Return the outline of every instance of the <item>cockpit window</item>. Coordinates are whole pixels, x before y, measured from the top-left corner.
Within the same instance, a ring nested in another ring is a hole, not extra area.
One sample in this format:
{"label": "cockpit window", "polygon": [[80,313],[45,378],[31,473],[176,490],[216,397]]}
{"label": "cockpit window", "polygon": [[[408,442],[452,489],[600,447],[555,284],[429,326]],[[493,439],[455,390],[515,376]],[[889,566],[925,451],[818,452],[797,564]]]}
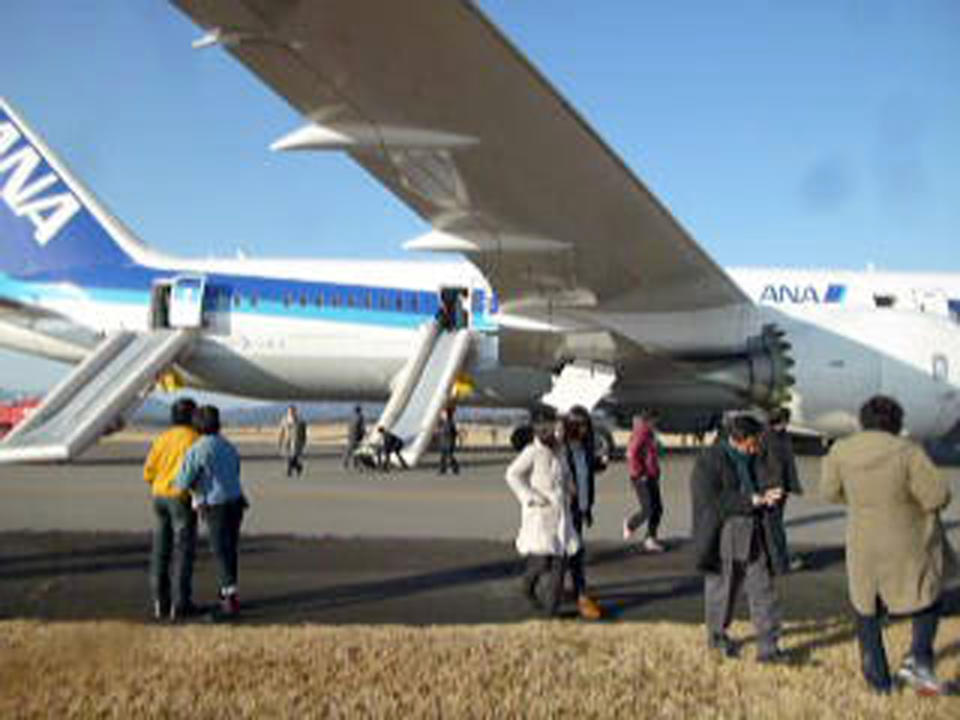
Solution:
{"label": "cockpit window", "polygon": [[875,294],[874,297],[875,307],[880,308],[893,308],[896,304],[896,296],[892,294]]}

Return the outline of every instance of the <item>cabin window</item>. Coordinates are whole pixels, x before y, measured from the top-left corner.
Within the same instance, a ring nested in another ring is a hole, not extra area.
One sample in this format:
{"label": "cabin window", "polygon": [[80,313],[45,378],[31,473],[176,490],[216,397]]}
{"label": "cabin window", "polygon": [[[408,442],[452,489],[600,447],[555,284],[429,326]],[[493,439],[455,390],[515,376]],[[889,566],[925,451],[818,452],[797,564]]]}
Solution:
{"label": "cabin window", "polygon": [[381,310],[385,310],[389,309],[389,294],[381,290],[378,294],[378,305]]}
{"label": "cabin window", "polygon": [[331,293],[331,303],[332,307],[336,308],[341,305],[341,297],[339,293]]}
{"label": "cabin window", "polygon": [[403,307],[402,296],[402,292],[395,292],[395,307],[397,311],[402,311]]}
{"label": "cabin window", "polygon": [[893,308],[896,304],[896,296],[892,294],[875,294],[874,297],[875,307],[880,308]]}
{"label": "cabin window", "polygon": [[365,293],[364,304],[366,309],[371,309],[373,306],[373,297],[372,292],[368,291]]}
{"label": "cabin window", "polygon": [[233,299],[233,306],[236,308],[240,308],[242,301],[242,296],[239,292],[234,294]]}
{"label": "cabin window", "polygon": [[283,306],[289,308],[292,303],[293,299],[291,293],[284,293],[283,298]]}
{"label": "cabin window", "polygon": [[411,308],[414,313],[419,312],[419,295],[416,293],[411,293]]}
{"label": "cabin window", "polygon": [[949,362],[947,357],[938,353],[933,356],[932,361],[932,375],[935,381],[946,382],[949,380]]}
{"label": "cabin window", "polygon": [[249,303],[251,307],[257,307],[259,302],[259,295],[257,292],[253,292],[249,298]]}
{"label": "cabin window", "polygon": [[307,296],[305,293],[301,293],[299,297],[299,303],[301,307],[306,307],[308,302]]}
{"label": "cabin window", "polygon": [[355,307],[356,302],[355,301],[355,297],[353,293],[348,293],[347,296],[347,303],[348,307],[352,308]]}
{"label": "cabin window", "polygon": [[321,308],[324,306],[324,298],[322,292],[318,292],[315,299],[315,303],[316,307]]}

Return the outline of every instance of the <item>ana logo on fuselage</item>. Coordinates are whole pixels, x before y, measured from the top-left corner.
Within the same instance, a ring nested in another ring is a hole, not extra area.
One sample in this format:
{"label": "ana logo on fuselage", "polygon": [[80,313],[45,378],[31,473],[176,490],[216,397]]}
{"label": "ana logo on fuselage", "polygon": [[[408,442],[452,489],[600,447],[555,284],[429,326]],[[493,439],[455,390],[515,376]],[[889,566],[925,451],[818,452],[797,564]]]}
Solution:
{"label": "ana logo on fuselage", "polygon": [[764,288],[759,299],[759,303],[770,303],[781,304],[785,303],[798,304],[818,304],[825,303],[830,304],[843,302],[846,289],[844,285],[830,284],[822,294],[812,285],[767,284]]}
{"label": "ana logo on fuselage", "polygon": [[36,178],[37,171],[41,166],[42,160],[38,152],[27,143],[15,148],[22,135],[13,124],[7,121],[0,121],[0,179],[6,176],[0,195],[5,203],[16,216],[26,218],[34,227],[34,240],[43,247],[52,240],[80,209],[80,204],[76,197],[68,191],[51,193],[47,192],[61,180],[54,172],[47,172]]}

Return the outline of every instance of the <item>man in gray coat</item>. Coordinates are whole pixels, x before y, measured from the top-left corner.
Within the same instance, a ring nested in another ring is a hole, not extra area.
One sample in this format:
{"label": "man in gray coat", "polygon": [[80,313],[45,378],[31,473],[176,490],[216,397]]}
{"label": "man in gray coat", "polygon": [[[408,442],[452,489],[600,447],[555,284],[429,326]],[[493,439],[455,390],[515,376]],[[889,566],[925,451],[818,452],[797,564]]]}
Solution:
{"label": "man in gray coat", "polygon": [[296,406],[290,405],[281,423],[278,438],[278,445],[287,463],[286,473],[289,478],[295,471],[298,477],[303,473],[303,464],[301,459],[305,448],[307,436],[306,429],[306,424],[299,415]]}
{"label": "man in gray coat", "polygon": [[774,546],[770,541],[773,509],[783,498],[783,488],[774,487],[764,490],[759,483],[755,465],[763,425],[750,415],[739,415],[729,421],[726,434],[698,458],[691,479],[691,492],[693,507],[694,548],[697,568],[704,573],[705,617],[709,648],[722,650],[729,658],[737,655],[737,644],[726,634],[741,587],[745,590],[749,602],[750,616],[758,635],[757,661],[774,662],[783,657],[778,645],[781,621],[781,612],[773,581],[774,568],[782,564],[773,560]]}
{"label": "man in gray coat", "polygon": [[893,688],[880,626],[884,613],[911,616],[913,634],[911,648],[896,677],[927,696],[945,692],[934,673],[934,642],[940,614],[940,599],[947,545],[939,512],[950,503],[950,487],[919,446],[900,435],[904,411],[894,399],[877,395],[866,402],[860,412],[861,432],[836,442],[822,465],[821,492],[827,500],[848,505],[846,557],[850,597],[855,610],[863,674],[870,688],[879,693],[887,693]]}

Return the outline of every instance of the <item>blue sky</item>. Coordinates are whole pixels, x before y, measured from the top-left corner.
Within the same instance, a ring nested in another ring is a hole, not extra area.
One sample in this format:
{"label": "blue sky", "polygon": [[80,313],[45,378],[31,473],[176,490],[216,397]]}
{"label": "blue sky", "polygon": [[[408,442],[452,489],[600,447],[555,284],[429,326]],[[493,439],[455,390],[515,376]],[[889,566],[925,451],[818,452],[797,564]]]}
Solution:
{"label": "blue sky", "polygon": [[[960,4],[951,0],[835,0],[654,3],[627,0],[588,4],[579,0],[491,0],[479,3],[720,264],[821,267],[960,270]],[[190,44],[201,32],[173,7],[156,0],[43,1],[4,0],[0,20],[0,89],[99,196],[147,242],[172,253],[203,256],[244,251],[251,255],[403,257],[402,242],[425,231],[421,221],[345,158],[326,154],[272,154],[266,146],[301,122],[278,98],[220,50],[192,51]],[[0,357],[0,386],[35,387],[53,373],[3,353]]]}

